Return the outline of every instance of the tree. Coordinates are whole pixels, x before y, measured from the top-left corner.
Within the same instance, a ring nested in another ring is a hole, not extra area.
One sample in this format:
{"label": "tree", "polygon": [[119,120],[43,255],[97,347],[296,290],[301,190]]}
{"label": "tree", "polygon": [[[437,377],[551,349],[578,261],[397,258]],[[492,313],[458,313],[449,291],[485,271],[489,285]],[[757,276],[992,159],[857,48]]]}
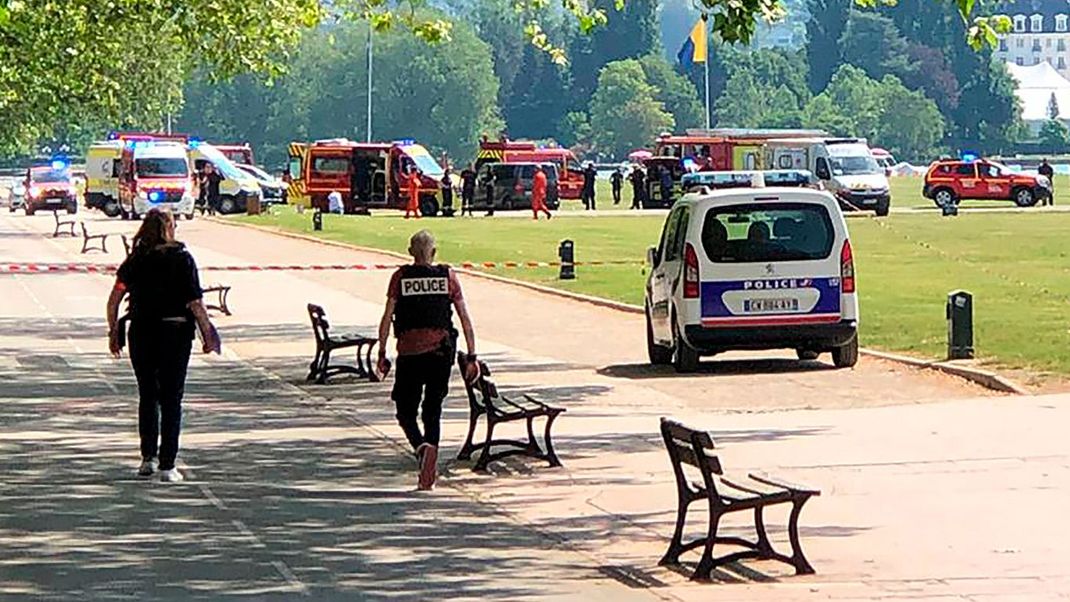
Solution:
{"label": "tree", "polygon": [[822,93],[851,120],[850,135],[872,138],[876,137],[881,120],[881,83],[867,76],[864,71],[851,65],[843,65],[834,74],[827,87]]}
{"label": "tree", "polygon": [[649,54],[639,59],[646,79],[656,90],[655,99],[663,103],[666,109],[673,117],[677,129],[697,128],[705,125],[703,104],[693,83],[686,77],[675,72],[661,54]]}
{"label": "tree", "polygon": [[566,114],[558,125],[557,132],[557,137],[560,143],[566,147],[572,147],[589,144],[592,132],[589,119],[587,113],[580,111],[574,111]]}
{"label": "tree", "polygon": [[645,146],[661,132],[673,130],[674,125],[673,116],[666,111],[663,104],[655,99],[657,91],[646,79],[640,61],[632,59],[610,62],[599,73],[598,84],[590,104],[590,123],[593,134],[592,139],[599,152],[615,157],[623,157],[631,150]]}
{"label": "tree", "polygon": [[810,0],[809,7],[811,18],[807,25],[808,43],[806,47],[807,61],[810,67],[809,74],[809,88],[815,95],[825,88],[839,64],[841,64],[840,41],[846,26],[853,0]]}
{"label": "tree", "polygon": [[[360,140],[365,139],[366,83],[365,47],[368,27],[346,24],[329,30],[322,29],[310,34],[294,54],[292,72],[278,79],[272,89],[243,78],[197,90],[183,112],[182,126],[210,137],[226,136],[230,139],[260,141],[269,148],[268,163],[282,163],[286,146],[291,141],[345,136]],[[493,71],[491,51],[466,25],[454,27],[450,39],[433,46],[402,31],[375,34],[375,59],[373,83],[374,105],[373,139],[380,140],[411,138],[463,161],[473,157],[476,141],[483,133],[494,135],[503,128],[496,101],[498,84]],[[255,118],[246,114],[243,107],[257,108]]]}
{"label": "tree", "polygon": [[905,85],[909,88],[923,90],[927,96],[935,101],[943,113],[947,114],[958,105],[961,93],[959,81],[941,50],[917,43],[908,43],[907,56],[911,69],[899,75]]}
{"label": "tree", "polygon": [[845,29],[839,41],[840,54],[847,62],[863,69],[871,78],[878,79],[889,73],[900,77],[914,69],[908,58],[908,42],[899,32],[895,24],[891,18],[876,13],[851,10],[849,15]]}
{"label": "tree", "polygon": [[785,85],[772,85],[757,80],[751,70],[742,68],[736,70],[729,79],[722,94],[717,100],[714,105],[718,126],[725,127],[757,128],[770,127],[799,127],[802,123],[802,113],[800,109],[800,102],[796,94]]}
{"label": "tree", "polygon": [[589,36],[574,36],[569,55],[573,82],[572,95],[578,107],[586,106],[594,90],[602,68],[608,63],[624,59],[639,58],[660,49],[657,13],[658,0],[628,0],[622,4],[622,9],[616,10],[617,0],[593,0],[592,4],[599,10],[612,13],[612,17],[605,25],[594,28]]}
{"label": "tree", "polygon": [[49,138],[58,130],[70,131],[69,124],[159,125],[165,113],[181,105],[181,85],[194,66],[201,65],[222,77],[249,70],[276,74],[287,49],[297,42],[302,30],[318,21],[322,13],[318,0],[274,0],[252,3],[242,0],[189,0],[182,2],[119,0],[23,0],[0,3],[0,64],[8,66],[0,71],[0,153],[9,154],[30,149],[38,139]]}
{"label": "tree", "polygon": [[827,131],[835,136],[852,136],[855,125],[852,117],[844,113],[842,108],[833,102],[829,96],[823,93],[813,97],[802,110],[803,127],[813,128]]}
{"label": "tree", "polygon": [[1047,108],[1047,115],[1049,120],[1058,120],[1060,113],[1060,108],[1054,91],[1050,96],[1049,101]]}
{"label": "tree", "polygon": [[880,83],[880,120],[874,139],[898,157],[905,160],[929,161],[939,154],[938,148],[944,136],[945,128],[944,119],[935,103],[921,92],[907,89],[898,78],[890,75],[884,77]]}
{"label": "tree", "polygon": [[1070,133],[1064,123],[1057,119],[1048,119],[1041,127],[1039,131],[1039,140],[1044,147],[1049,150],[1063,152],[1070,144]]}
{"label": "tree", "polygon": [[960,103],[950,114],[955,126],[954,134],[958,145],[987,154],[996,154],[1010,149],[1013,144],[1023,136],[1024,127],[1021,121],[1021,108],[1015,92],[1017,85],[1001,61],[993,59],[985,52],[971,58],[978,65],[963,82]]}

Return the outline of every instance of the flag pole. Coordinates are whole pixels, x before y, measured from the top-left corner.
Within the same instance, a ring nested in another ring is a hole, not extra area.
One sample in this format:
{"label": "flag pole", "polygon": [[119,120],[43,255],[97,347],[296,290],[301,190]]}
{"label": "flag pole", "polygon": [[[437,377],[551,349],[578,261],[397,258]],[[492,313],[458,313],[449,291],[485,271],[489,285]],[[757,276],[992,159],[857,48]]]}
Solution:
{"label": "flag pole", "polygon": [[707,14],[703,13],[702,18],[703,22],[703,26],[706,30],[705,42],[707,47],[705,50],[704,70],[705,90],[705,127],[708,131],[711,127],[710,87],[709,76],[709,31],[707,25]]}
{"label": "flag pole", "polygon": [[366,130],[366,142],[370,143],[372,140],[372,82],[373,56],[373,29],[370,23],[369,28],[367,44],[367,99]]}

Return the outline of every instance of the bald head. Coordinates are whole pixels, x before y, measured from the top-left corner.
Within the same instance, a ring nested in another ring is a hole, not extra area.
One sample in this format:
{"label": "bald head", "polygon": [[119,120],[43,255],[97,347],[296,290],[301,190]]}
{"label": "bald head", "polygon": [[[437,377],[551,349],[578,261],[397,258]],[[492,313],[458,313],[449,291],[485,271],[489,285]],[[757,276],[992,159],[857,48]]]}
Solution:
{"label": "bald head", "polygon": [[410,239],[409,252],[417,263],[429,264],[433,262],[436,250],[434,236],[427,230],[421,230],[413,235]]}

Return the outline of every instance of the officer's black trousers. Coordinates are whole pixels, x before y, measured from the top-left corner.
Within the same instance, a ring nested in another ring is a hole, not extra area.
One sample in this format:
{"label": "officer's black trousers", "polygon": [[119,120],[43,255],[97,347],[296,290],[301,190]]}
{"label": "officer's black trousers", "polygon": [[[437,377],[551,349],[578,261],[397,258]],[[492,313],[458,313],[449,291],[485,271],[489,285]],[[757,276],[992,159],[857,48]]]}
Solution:
{"label": "officer's black trousers", "polygon": [[[396,417],[414,451],[424,442],[438,447],[440,439],[440,426],[443,401],[448,393],[448,383],[452,367],[452,354],[438,351],[417,355],[402,355],[397,358],[394,387],[391,394],[396,406]],[[422,404],[422,434],[417,420]]]}
{"label": "officer's black trousers", "polygon": [[173,469],[178,450],[181,425],[181,406],[192,342],[190,325],[164,322],[134,322],[130,328],[129,340],[131,361],[138,385],[139,397],[139,429],[141,453],[143,459],[158,457],[160,470]]}

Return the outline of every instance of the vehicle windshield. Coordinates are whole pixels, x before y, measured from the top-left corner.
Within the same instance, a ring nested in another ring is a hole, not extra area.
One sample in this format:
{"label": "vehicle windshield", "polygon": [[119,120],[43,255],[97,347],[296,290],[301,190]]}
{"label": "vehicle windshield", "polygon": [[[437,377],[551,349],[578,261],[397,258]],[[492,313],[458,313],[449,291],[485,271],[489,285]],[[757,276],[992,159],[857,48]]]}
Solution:
{"label": "vehicle windshield", "polygon": [[440,178],[444,172],[440,165],[429,155],[422,153],[411,153],[406,156],[413,161],[418,169],[425,175],[436,178]]}
{"label": "vehicle windshield", "polygon": [[833,174],[834,176],[851,175],[856,175],[879,174],[883,172],[877,162],[872,156],[866,155],[858,155],[854,156],[830,157]]}
{"label": "vehicle windshield", "polygon": [[47,183],[54,183],[69,182],[71,178],[70,172],[65,170],[34,170],[30,172],[30,179],[32,182]]}
{"label": "vehicle windshield", "polygon": [[175,157],[160,157],[158,158],[139,158],[135,160],[136,168],[137,177],[184,177],[188,175],[188,163],[186,159]]}
{"label": "vehicle windshield", "polygon": [[731,263],[816,260],[829,258],[836,235],[827,210],[821,205],[805,203],[749,203],[745,204],[711,208],[706,214],[702,230],[702,246],[709,260],[715,263]]}
{"label": "vehicle windshield", "polygon": [[215,168],[224,178],[237,181],[248,180],[250,176],[236,167],[234,163],[225,156],[219,150],[212,146],[207,144],[200,144],[198,148],[204,158],[211,162]]}
{"label": "vehicle windshield", "polygon": [[258,167],[252,165],[240,164],[237,167],[259,179],[265,181],[274,181],[274,178],[266,172]]}

